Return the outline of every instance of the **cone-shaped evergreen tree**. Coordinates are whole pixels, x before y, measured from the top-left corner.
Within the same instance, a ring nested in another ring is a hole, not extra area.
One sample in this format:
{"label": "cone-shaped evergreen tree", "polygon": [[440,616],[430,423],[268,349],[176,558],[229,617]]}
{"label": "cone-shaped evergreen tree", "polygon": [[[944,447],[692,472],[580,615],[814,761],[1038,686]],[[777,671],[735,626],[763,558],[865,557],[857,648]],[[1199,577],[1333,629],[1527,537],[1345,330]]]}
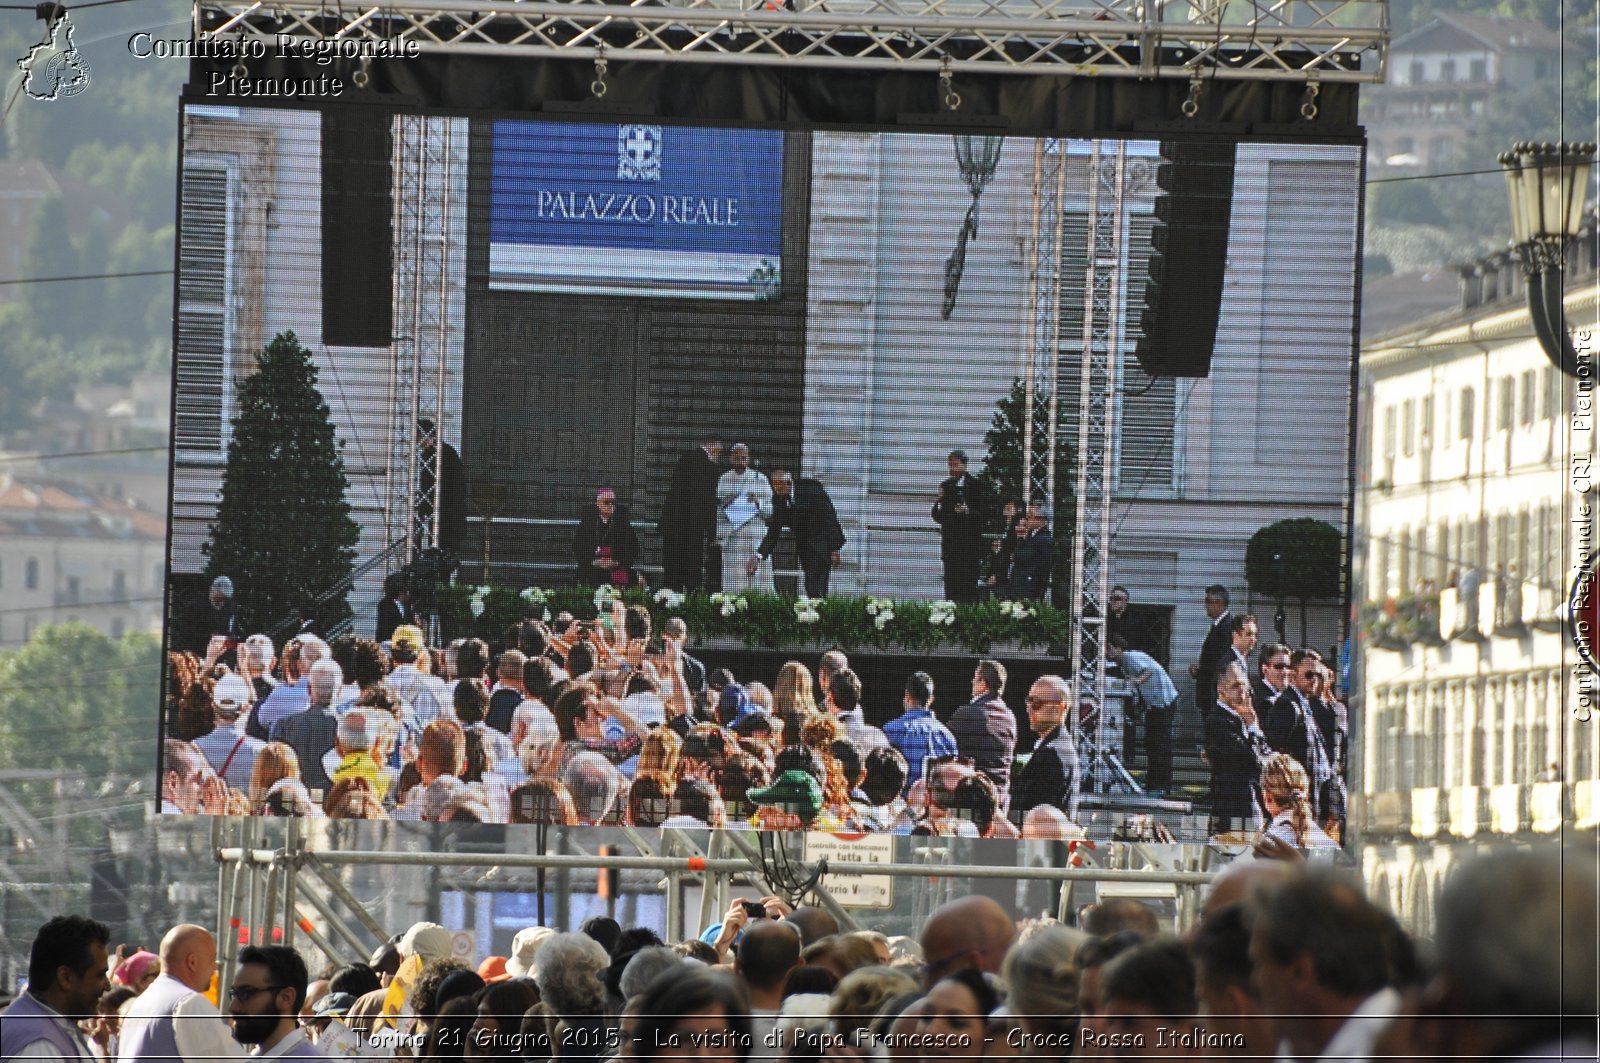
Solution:
{"label": "cone-shaped evergreen tree", "polygon": [[[234,583],[236,604],[243,629],[258,632],[288,618],[311,601],[344,584],[351,576],[359,533],[346,498],[348,483],[327,405],[317,387],[318,374],[310,355],[292,331],[281,333],[257,356],[259,370],[239,384],[239,412],[234,419],[217,520],[211,527],[207,576],[228,575]],[[316,615],[324,630],[350,617],[344,593],[318,608]]]}
{"label": "cone-shaped evergreen tree", "polygon": [[[1024,460],[1024,420],[1028,404],[1024,380],[1016,378],[1008,395],[999,398],[985,442],[988,453],[983,471],[975,475],[988,487],[995,502],[995,532],[1004,532],[1000,509],[1007,500],[1020,502],[1029,494],[1027,464]],[[1070,582],[1072,562],[1071,545],[1075,514],[1074,490],[1076,473],[1072,458],[1076,436],[1075,427],[1062,426],[1056,438],[1056,496],[1052,500],[1051,527],[1055,542],[1055,560],[1052,599],[1060,604]],[[1036,461],[1043,458],[1048,448],[1048,419],[1035,413],[1033,443]]]}

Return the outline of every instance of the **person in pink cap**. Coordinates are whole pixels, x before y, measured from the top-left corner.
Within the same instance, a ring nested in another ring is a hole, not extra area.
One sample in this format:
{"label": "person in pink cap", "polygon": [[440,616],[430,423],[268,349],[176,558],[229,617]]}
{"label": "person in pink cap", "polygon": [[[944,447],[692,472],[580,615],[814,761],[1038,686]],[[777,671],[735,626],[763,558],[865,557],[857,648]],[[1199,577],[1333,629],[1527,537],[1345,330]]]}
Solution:
{"label": "person in pink cap", "polygon": [[162,973],[159,957],[154,953],[141,949],[123,960],[116,966],[111,978],[114,984],[131,988],[135,994],[141,994]]}

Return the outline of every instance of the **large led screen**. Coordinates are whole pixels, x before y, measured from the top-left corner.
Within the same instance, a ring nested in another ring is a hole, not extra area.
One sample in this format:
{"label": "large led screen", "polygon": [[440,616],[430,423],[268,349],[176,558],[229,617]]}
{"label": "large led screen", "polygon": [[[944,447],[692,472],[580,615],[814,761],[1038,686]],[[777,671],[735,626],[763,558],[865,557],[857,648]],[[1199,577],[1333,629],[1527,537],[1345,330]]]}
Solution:
{"label": "large led screen", "polygon": [[1083,837],[1334,845],[1342,839],[1347,734],[1342,662],[1361,145],[1239,139],[1091,140],[939,133],[687,127],[662,121],[194,106],[184,116],[175,380],[169,691],[161,776],[168,811],[593,825],[736,827],[1065,839]]}

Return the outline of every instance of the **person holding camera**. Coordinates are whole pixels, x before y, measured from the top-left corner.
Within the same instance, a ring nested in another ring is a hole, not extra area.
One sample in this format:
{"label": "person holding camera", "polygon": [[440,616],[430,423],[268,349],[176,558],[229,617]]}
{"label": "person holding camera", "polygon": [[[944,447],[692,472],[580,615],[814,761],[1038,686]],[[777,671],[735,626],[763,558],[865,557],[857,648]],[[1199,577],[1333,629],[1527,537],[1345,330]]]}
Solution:
{"label": "person holding camera", "polygon": [[932,519],[941,527],[941,555],[944,571],[944,593],[948,600],[959,602],[976,600],[984,552],[983,537],[988,521],[988,497],[981,483],[968,473],[968,462],[965,452],[958,449],[950,452],[947,459],[950,476],[940,484],[938,496],[932,510]]}

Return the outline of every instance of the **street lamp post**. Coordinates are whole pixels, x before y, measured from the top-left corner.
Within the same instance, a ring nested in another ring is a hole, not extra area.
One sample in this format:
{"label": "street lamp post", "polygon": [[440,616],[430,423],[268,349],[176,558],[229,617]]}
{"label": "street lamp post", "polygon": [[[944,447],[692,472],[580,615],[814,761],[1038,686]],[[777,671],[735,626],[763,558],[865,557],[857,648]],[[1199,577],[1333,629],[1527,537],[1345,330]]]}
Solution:
{"label": "street lamp post", "polygon": [[978,235],[978,206],[980,194],[994,176],[1003,142],[1003,137],[960,134],[953,137],[958,168],[971,196],[971,201],[953,253],[945,262],[945,287],[942,315],[947,320],[952,314],[964,269],[968,241]]}
{"label": "street lamp post", "polygon": [[1498,157],[1507,179],[1514,243],[1522,261],[1530,314],[1536,335],[1548,358],[1568,376],[1579,376],[1579,358],[1567,333],[1564,311],[1564,262],[1567,245],[1580,232],[1588,180],[1596,149],[1595,143],[1523,143]]}

